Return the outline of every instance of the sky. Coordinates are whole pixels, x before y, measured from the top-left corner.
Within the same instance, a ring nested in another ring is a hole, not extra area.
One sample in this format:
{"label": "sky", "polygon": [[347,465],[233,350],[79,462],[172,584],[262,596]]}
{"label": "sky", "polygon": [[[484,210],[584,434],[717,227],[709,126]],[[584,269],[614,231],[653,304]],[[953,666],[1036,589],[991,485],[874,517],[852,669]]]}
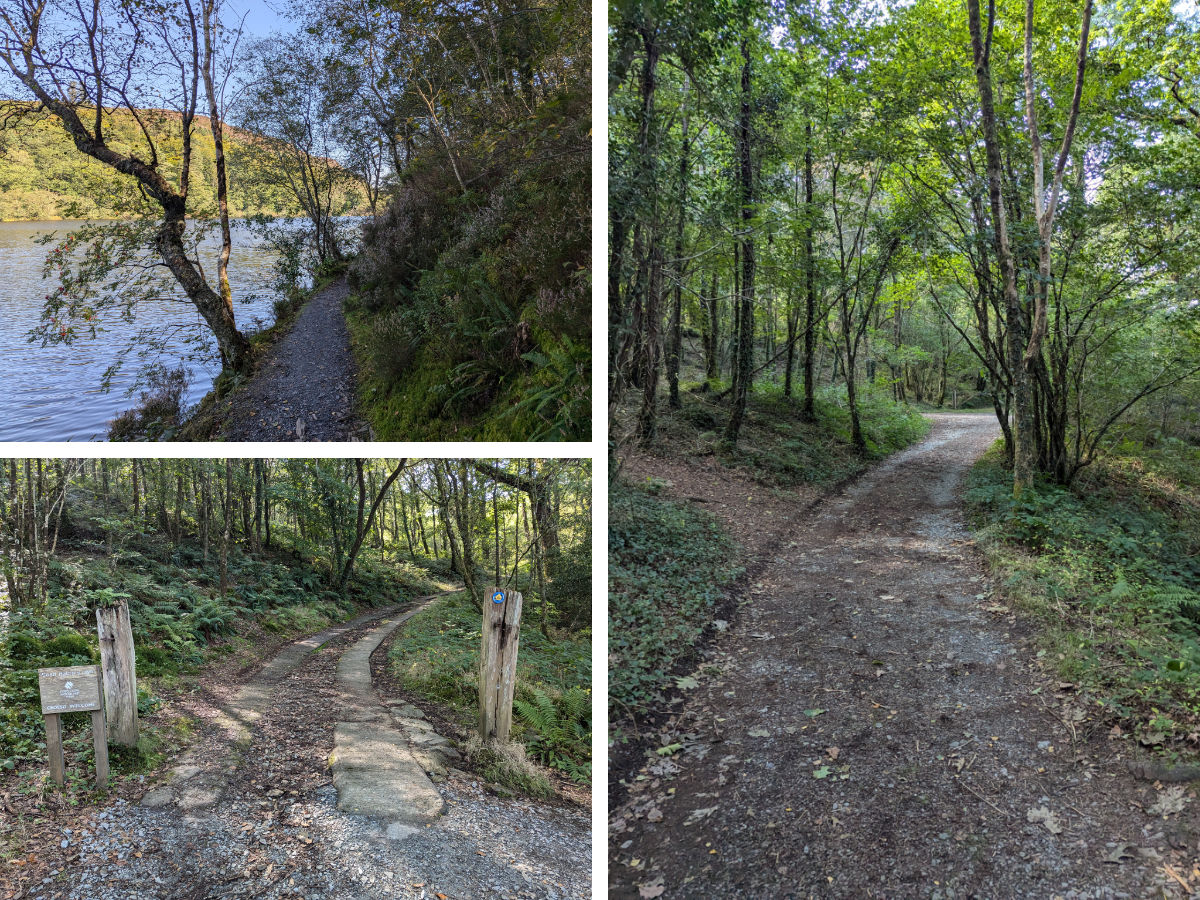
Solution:
{"label": "sky", "polygon": [[231,22],[246,13],[245,26],[247,33],[256,37],[265,37],[274,32],[287,33],[295,30],[297,24],[288,20],[285,14],[284,5],[280,0],[227,0],[228,7],[228,20]]}

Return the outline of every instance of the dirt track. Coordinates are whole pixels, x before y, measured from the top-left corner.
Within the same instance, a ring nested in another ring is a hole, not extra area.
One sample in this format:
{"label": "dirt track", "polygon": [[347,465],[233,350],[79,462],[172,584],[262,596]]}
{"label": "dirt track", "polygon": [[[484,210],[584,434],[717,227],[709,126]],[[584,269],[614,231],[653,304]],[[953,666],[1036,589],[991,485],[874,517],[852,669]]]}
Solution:
{"label": "dirt track", "polygon": [[[205,725],[183,763],[191,764],[173,780],[144,793],[76,814],[65,808],[57,817],[52,840],[30,848],[41,865],[35,878],[24,877],[26,866],[0,867],[0,896],[20,900],[234,900],[303,897],[312,900],[421,900],[495,897],[510,900],[573,900],[590,896],[590,820],[587,811],[564,804],[494,796],[477,776],[452,767],[437,786],[446,803],[446,813],[432,825],[394,835],[387,821],[341,812],[329,772],[334,726],[349,698],[335,676],[340,658],[375,626],[381,610],[359,619],[326,640],[327,632],[285,648],[251,681],[263,690],[256,718],[208,690],[199,690],[182,705]],[[246,746],[230,745],[229,720],[246,727]],[[236,693],[236,686],[222,686],[224,694]]]}
{"label": "dirt track", "polygon": [[327,286],[309,300],[289,333],[270,349],[250,384],[238,395],[220,436],[227,441],[348,441],[369,439],[368,431],[355,412],[356,377],[342,305],[349,291],[344,279]]}
{"label": "dirt track", "polygon": [[[966,470],[999,434],[991,416],[938,415],[928,439],[884,462],[812,513],[794,517],[778,548],[746,590],[748,604],[698,667],[699,684],[657,736],[656,746],[683,745],[673,756],[650,755],[622,804],[610,813],[610,884],[612,897],[903,897],[956,898],[1189,896],[1175,876],[1200,890],[1195,815],[1190,797],[1129,777],[1117,755],[1125,751],[1087,701],[1041,668],[1024,624],[997,599],[962,522],[959,491]],[[713,508],[744,536],[753,509]],[[1183,812],[1152,814],[1149,808],[1165,801]],[[761,532],[753,544],[768,545],[775,534]],[[785,517],[757,520],[779,529]],[[698,494],[694,475],[686,493]]]}

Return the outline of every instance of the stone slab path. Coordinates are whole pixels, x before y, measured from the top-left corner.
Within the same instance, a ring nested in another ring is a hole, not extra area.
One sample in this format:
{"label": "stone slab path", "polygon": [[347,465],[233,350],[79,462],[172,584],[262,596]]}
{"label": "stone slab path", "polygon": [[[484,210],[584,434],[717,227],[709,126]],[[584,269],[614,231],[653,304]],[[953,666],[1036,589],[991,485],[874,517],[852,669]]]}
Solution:
{"label": "stone slab path", "polygon": [[[445,811],[445,802],[410,749],[410,735],[402,720],[396,721],[375,695],[370,668],[372,655],[389,635],[406,620],[424,608],[426,604],[384,622],[345,653],[338,664],[336,678],[349,701],[338,714],[343,719],[335,724],[333,753],[331,759],[334,785],[338,792],[338,808],[345,812],[377,818],[390,823],[386,833],[394,840],[410,836],[419,828],[434,823]],[[439,761],[439,768],[445,773],[444,758]],[[413,734],[424,734],[414,726]]]}
{"label": "stone slab path", "polygon": [[218,752],[210,745],[187,754],[173,770],[173,778],[167,783],[151,791],[142,800],[143,805],[153,808],[174,804],[186,813],[216,805],[236,769],[240,754],[250,743],[252,729],[269,707],[275,688],[323,646],[350,631],[394,613],[400,607],[393,606],[375,610],[290,644],[266,662],[256,674],[239,689],[233,700],[219,711],[216,722],[224,728],[228,742],[223,752]]}
{"label": "stone slab path", "polygon": [[999,598],[961,516],[961,490],[966,471],[999,434],[994,417],[935,414],[928,438],[878,465],[820,506],[797,505],[788,520],[758,520],[764,556],[750,560],[740,613],[699,662],[693,687],[655,734],[652,747],[675,746],[678,752],[650,753],[638,772],[626,773],[610,822],[610,896],[617,898],[1067,898],[1185,897],[1200,880],[1197,805],[1185,790],[1134,780],[1124,767],[1125,746],[1110,738],[1103,709],[1057,681],[1038,656],[1030,627]]}
{"label": "stone slab path", "polygon": [[[346,813],[340,806],[329,763],[343,713],[361,701],[338,682],[337,672],[347,653],[371,636],[379,618],[396,615],[390,607],[287,646],[228,702],[223,727],[207,729],[167,784],[151,788],[139,804],[121,799],[72,821],[54,851],[60,860],[48,877],[22,894],[31,900],[225,900],[304,898],[308,900],[421,900],[489,897],[507,900],[579,900],[590,897],[591,847],[590,812],[579,807],[496,797],[473,775],[445,764],[444,775],[422,776],[445,811],[436,821],[418,826]],[[397,720],[413,710],[395,701],[359,725],[386,729],[398,739],[393,749],[413,754],[413,744]]]}

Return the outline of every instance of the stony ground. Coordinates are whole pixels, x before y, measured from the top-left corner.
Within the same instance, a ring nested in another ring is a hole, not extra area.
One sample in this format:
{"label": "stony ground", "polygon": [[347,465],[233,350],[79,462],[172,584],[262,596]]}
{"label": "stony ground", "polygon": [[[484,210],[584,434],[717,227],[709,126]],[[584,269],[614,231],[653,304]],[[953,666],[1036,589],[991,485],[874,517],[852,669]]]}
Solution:
{"label": "stony ground", "polygon": [[367,427],[355,413],[355,368],[342,306],[350,290],[342,279],[317,292],[306,304],[289,334],[271,347],[250,384],[238,394],[220,435],[228,441],[345,441],[370,439]]}
{"label": "stony ground", "polygon": [[[0,875],[0,897],[95,900],[306,897],[345,900],[364,898],[581,898],[590,896],[591,814],[579,806],[499,797],[473,774],[452,767],[438,786],[448,812],[434,824],[399,841],[389,838],[386,822],[339,813],[329,765],[334,728],[344,696],[333,677],[341,655],[376,625],[365,621],[309,652],[305,661],[275,684],[261,719],[253,723],[249,745],[229,745],[223,727],[203,728],[202,744],[186,757],[204,770],[181,783],[219,784],[221,797],[215,805],[153,801],[164,789],[147,783],[148,791],[74,817],[65,812],[53,837],[58,846],[43,846],[38,879],[15,881],[15,867]],[[218,699],[200,697],[195,712],[217,719]]]}
{"label": "stony ground", "polygon": [[614,786],[610,825],[610,897],[1062,898],[1177,897],[1200,895],[1194,794],[1184,787],[1135,780],[1122,765],[1129,749],[1071,684],[1056,683],[1031,645],[1029,630],[997,595],[961,519],[960,487],[966,470],[998,435],[992,417],[938,415],[926,441],[884,462],[828,501],[812,507],[810,495],[797,499],[789,514],[780,496],[741,502],[764,489],[726,474],[710,499],[696,471],[649,459],[637,465],[675,481],[677,494],[713,500],[706,507],[727,521],[752,552],[741,611],[705,654],[693,687],[652,737],[647,755]]}

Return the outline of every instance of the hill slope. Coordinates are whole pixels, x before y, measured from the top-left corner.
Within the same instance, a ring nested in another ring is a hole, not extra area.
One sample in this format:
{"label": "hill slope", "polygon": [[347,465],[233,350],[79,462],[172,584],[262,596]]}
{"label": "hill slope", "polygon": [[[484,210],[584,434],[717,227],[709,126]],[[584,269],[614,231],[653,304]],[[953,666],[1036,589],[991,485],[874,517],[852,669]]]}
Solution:
{"label": "hill slope", "polygon": [[[10,221],[67,218],[121,218],[145,204],[133,182],[78,151],[55,118],[44,115],[23,117],[0,130],[0,220]],[[273,182],[264,166],[260,140],[248,132],[227,126],[225,136],[228,164],[231,214],[238,216],[265,213],[276,215],[299,214],[300,208],[285,186]],[[208,116],[197,116],[193,123],[190,201],[190,212],[203,216],[206,205],[215,208],[215,152]],[[179,113],[147,109],[145,114],[167,177],[177,184],[182,157],[182,128]],[[111,146],[145,155],[145,143],[132,116],[124,110],[108,115],[107,134]],[[17,104],[0,102],[0,115],[12,112]]]}

